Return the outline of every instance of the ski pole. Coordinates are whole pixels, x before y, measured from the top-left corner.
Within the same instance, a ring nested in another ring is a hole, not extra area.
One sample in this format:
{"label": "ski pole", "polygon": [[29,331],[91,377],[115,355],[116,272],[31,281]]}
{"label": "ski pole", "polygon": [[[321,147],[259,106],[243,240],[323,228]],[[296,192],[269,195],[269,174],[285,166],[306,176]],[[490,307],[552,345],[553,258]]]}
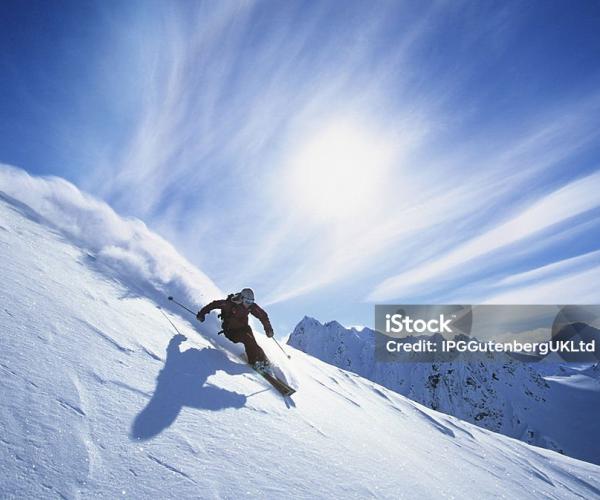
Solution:
{"label": "ski pole", "polygon": [[171,320],[164,312],[160,306],[157,307],[162,314],[169,322],[171,324],[178,334],[184,337],[185,337],[179,330]]}
{"label": "ski pole", "polygon": [[[184,309],[192,314],[197,317],[197,314],[184,305],[175,300],[172,296],[168,296],[168,300],[171,301],[172,301]],[[220,335],[224,332],[223,331],[223,330],[220,331],[216,333],[219,335]]]}
{"label": "ski pole", "polygon": [[291,359],[291,355],[287,354],[280,344],[279,343],[273,336],[272,338],[281,350],[286,356],[289,359]]}
{"label": "ski pole", "polygon": [[168,296],[168,300],[173,302],[181,307],[195,316],[196,316],[196,313],[184,305],[175,300],[172,296]]}

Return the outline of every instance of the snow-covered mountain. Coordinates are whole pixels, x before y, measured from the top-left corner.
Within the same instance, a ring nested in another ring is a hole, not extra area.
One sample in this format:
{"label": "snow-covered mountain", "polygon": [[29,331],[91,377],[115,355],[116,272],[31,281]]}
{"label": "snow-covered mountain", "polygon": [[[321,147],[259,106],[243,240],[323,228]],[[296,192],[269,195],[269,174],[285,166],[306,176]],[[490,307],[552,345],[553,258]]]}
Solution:
{"label": "snow-covered mountain", "polygon": [[577,370],[554,366],[553,376],[546,372],[550,364],[527,364],[516,361],[505,355],[496,355],[493,362],[467,362],[461,360],[445,363],[385,363],[374,360],[375,332],[367,327],[360,331],[346,328],[334,321],[324,324],[312,318],[305,317],[296,327],[289,338],[288,344],[331,364],[358,374],[428,407],[457,417],[487,429],[587,461],[600,464],[600,428],[597,417],[600,406],[600,381],[591,374],[581,373]]}
{"label": "snow-covered mountain", "polygon": [[62,180],[28,178],[23,172],[0,168],[0,466],[0,498],[438,498],[445,495],[463,498],[511,497],[590,498],[600,495],[600,467],[513,440],[427,408],[355,374],[330,365],[291,348],[292,361],[283,360],[262,335],[260,340],[271,356],[279,362],[298,391],[288,402],[238,359],[239,350],[217,334],[217,321],[198,324],[171,307],[162,294],[168,291],[197,307],[219,293],[213,283],[138,221],[122,220],[109,207],[80,193]]}

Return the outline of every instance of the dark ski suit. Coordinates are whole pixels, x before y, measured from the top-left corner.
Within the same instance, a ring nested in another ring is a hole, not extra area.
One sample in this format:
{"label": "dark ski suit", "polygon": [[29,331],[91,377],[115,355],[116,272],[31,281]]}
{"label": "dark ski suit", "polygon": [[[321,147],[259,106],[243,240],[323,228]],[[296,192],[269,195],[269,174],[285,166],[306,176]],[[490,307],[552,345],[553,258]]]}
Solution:
{"label": "dark ski suit", "polygon": [[215,309],[221,309],[220,317],[222,321],[223,332],[228,339],[235,343],[243,342],[249,363],[253,364],[257,361],[267,361],[265,353],[255,340],[252,330],[248,322],[248,315],[251,314],[257,318],[262,324],[267,336],[273,337],[273,330],[266,312],[255,303],[251,304],[249,307],[233,302],[231,295],[227,299],[221,300],[216,300],[204,306],[197,314],[198,319],[202,321],[207,313]]}

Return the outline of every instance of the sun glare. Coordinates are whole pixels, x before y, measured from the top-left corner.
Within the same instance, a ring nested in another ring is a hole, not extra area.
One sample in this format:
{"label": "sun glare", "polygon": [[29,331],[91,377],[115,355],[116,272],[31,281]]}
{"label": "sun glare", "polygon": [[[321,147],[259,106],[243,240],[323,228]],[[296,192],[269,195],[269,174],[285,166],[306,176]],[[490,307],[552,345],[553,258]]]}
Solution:
{"label": "sun glare", "polygon": [[303,144],[294,156],[290,166],[289,187],[298,208],[317,219],[353,217],[377,205],[390,157],[390,146],[370,131],[356,124],[348,122],[335,122],[320,130]]}

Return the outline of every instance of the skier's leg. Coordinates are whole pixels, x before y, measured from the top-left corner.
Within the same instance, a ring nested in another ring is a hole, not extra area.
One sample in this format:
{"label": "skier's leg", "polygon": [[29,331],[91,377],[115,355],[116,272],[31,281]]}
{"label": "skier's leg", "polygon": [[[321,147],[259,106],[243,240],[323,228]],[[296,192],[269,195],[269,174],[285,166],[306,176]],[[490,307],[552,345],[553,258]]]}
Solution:
{"label": "skier's leg", "polygon": [[228,339],[235,343],[243,342],[249,364],[253,365],[256,361],[267,361],[267,357],[262,349],[255,340],[253,333],[250,327],[232,330],[225,330],[224,333]]}
{"label": "skier's leg", "polygon": [[242,338],[245,348],[248,360],[248,362],[252,365],[258,361],[267,361],[267,358],[262,348],[258,344],[255,339],[251,328],[248,328]]}

